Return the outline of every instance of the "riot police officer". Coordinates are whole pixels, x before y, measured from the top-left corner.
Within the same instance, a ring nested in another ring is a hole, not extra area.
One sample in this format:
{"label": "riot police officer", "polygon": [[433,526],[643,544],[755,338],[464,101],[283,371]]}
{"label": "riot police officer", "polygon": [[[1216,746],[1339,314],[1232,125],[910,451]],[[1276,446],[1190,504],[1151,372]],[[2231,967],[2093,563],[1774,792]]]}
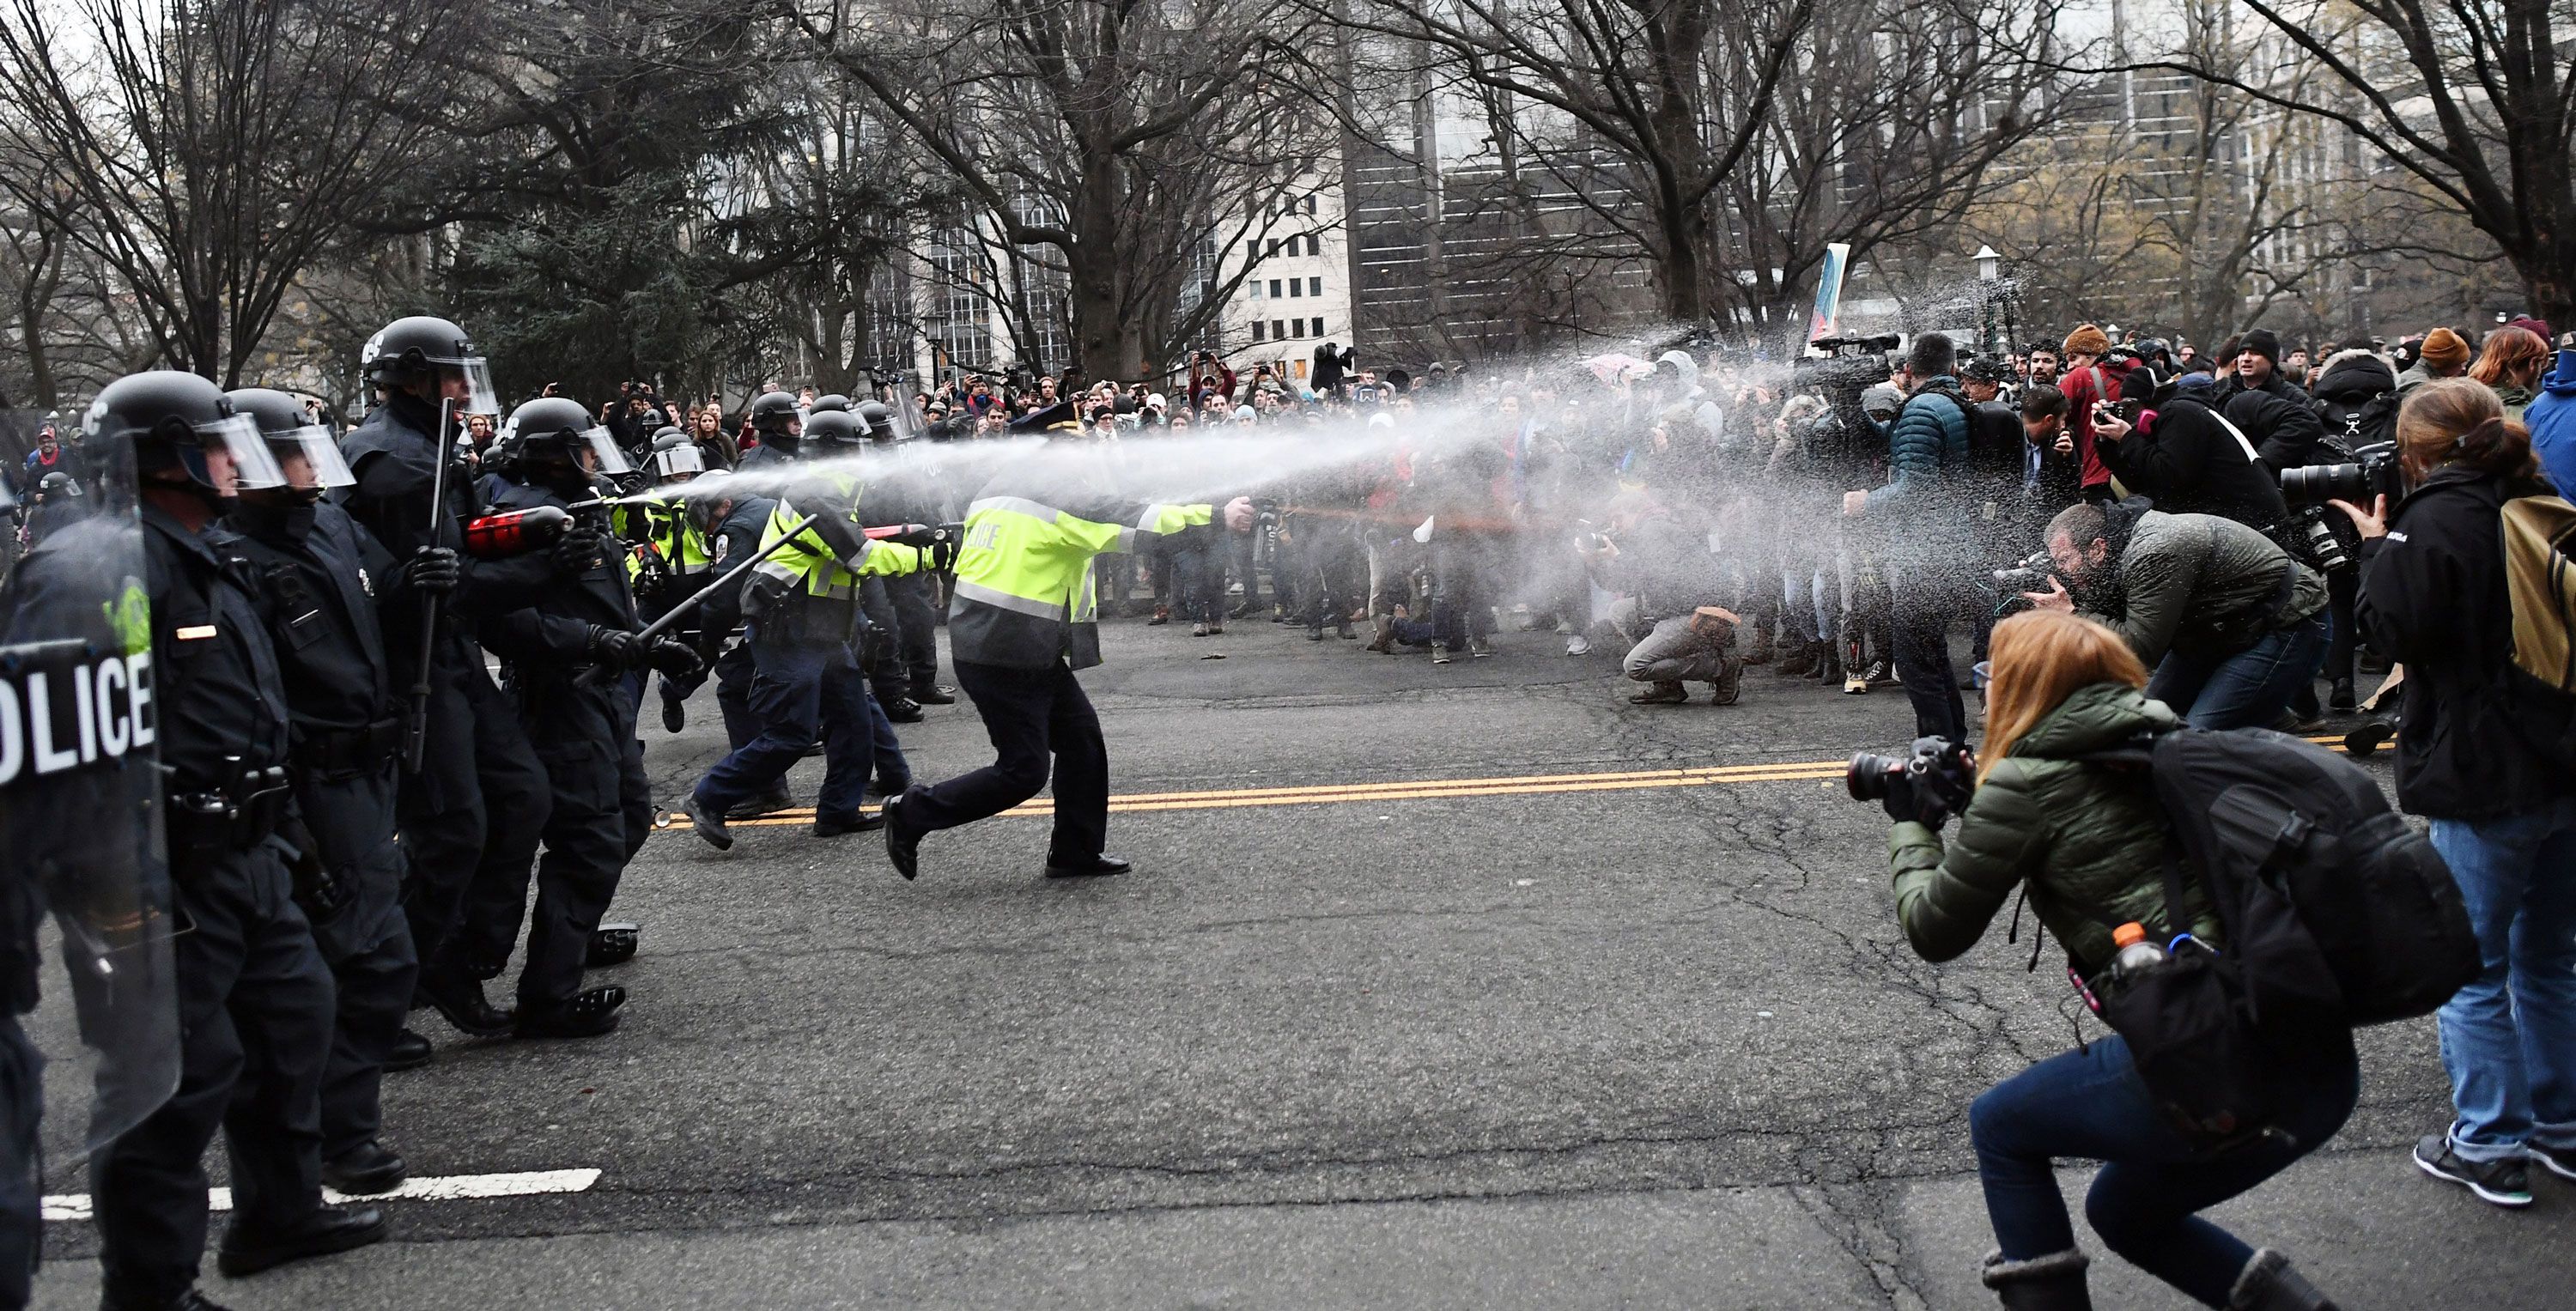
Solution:
{"label": "riot police officer", "polygon": [[[721,570],[756,553],[777,504],[776,498],[729,490],[734,476],[720,469],[705,476],[704,482],[722,481],[727,490],[710,491],[702,484],[688,503],[688,512],[707,542],[712,567]],[[763,726],[749,703],[756,667],[748,638],[728,641],[712,663],[719,710],[726,729],[729,751],[740,749],[760,735]],[[728,639],[743,624],[742,590],[728,589],[705,602],[698,621],[703,632],[718,640]],[[764,789],[728,809],[726,819],[754,818],[790,808],[795,803],[783,774]]]}
{"label": "riot police officer", "polygon": [[[526,912],[525,874],[510,891],[474,889],[457,935],[473,959],[507,959],[525,913],[529,926],[526,960],[518,985],[515,1032],[521,1038],[582,1038],[614,1030],[625,990],[581,987],[591,944],[628,861],[651,833],[652,805],[631,704],[616,685],[616,675],[648,668],[684,678],[701,667],[689,646],[669,637],[643,639],[624,568],[600,533],[569,532],[550,550],[499,563],[534,601],[484,621],[481,640],[501,659],[516,697],[518,716],[551,789],[533,912]],[[574,401],[554,396],[524,403],[512,416],[520,481],[501,490],[490,508],[497,512],[570,507],[596,497],[600,480],[626,471],[622,456],[607,433]]]}
{"label": "riot police officer", "polygon": [[[706,471],[698,447],[675,427],[654,437],[649,456],[654,492],[616,507],[612,519],[617,537],[626,544],[625,565],[639,616],[649,625],[709,581],[710,558],[704,534],[687,512],[687,502],[677,491]],[[685,702],[704,680],[704,671],[687,680],[660,678],[661,720],[667,731],[677,733],[685,726]],[[698,648],[702,661],[713,658],[701,615],[682,620],[674,635]],[[639,712],[646,678],[638,671],[623,680],[633,709]]]}
{"label": "riot police officer", "polygon": [[771,391],[756,397],[750,407],[748,417],[760,445],[745,454],[736,466],[737,473],[784,467],[797,458],[804,426],[795,396],[782,391]]}
{"label": "riot police officer", "polygon": [[[863,577],[943,568],[950,549],[945,543],[926,548],[871,540],[861,532],[862,482],[847,470],[819,471],[798,481],[772,512],[760,546],[789,543],[753,570],[743,596],[755,666],[750,705],[763,724],[761,735],[716,763],[694,788],[690,809],[695,832],[722,851],[733,844],[725,821],[734,807],[774,785],[818,736],[825,747],[826,775],[816,802],[813,832],[823,837],[872,830],[882,821],[861,811],[871,770],[885,793],[909,786],[909,769],[891,727],[864,682],[856,646],[867,634],[859,593]],[[802,448],[810,454],[854,452],[864,440],[852,415],[825,410],[810,417]]]}
{"label": "riot police officer", "polygon": [[183,1048],[180,1085],[163,1106],[92,1158],[92,1192],[101,1241],[102,1303],[108,1308],[189,1306],[204,1244],[209,1199],[201,1159],[219,1124],[226,1134],[235,1212],[218,1252],[218,1267],[232,1277],[381,1240],[387,1231],[380,1211],[323,1204],[319,1094],[333,1027],[333,982],[294,894],[277,839],[295,809],[286,774],[292,740],[279,667],[237,539],[214,522],[235,487],[277,487],[284,481],[252,421],[236,415],[216,385],[192,374],[163,371],[129,376],[101,391],[86,424],[95,441],[132,443],[140,472],[149,584],[149,627],[164,783],[166,843],[177,907],[191,928],[175,941]]}
{"label": "riot police officer", "polygon": [[294,751],[289,771],[302,820],[296,893],[336,984],[337,1018],[321,1091],[324,1181],[344,1194],[385,1192],[404,1182],[406,1163],[381,1143],[381,1072],[427,1062],[430,1044],[403,1028],[418,973],[414,946],[399,902],[404,866],[397,834],[398,755],[403,724],[377,610],[379,588],[387,605],[416,604],[420,594],[452,592],[459,570],[452,552],[424,551],[403,569],[339,507],[319,502],[325,491],[354,481],[327,429],[310,422],[299,402],[282,391],[253,388],[227,393],[236,411],[256,422],[287,482],[280,488],[245,488],[224,522],[261,584],[263,611],[278,659]]}
{"label": "riot police officer", "polygon": [[[491,679],[475,640],[478,614],[519,602],[481,562],[465,559],[456,591],[426,638],[421,629],[428,606],[384,607],[385,636],[397,686],[408,700],[426,682],[425,732],[419,769],[407,775],[397,797],[409,867],[403,906],[421,963],[417,993],[463,1033],[487,1038],[509,1034],[512,1016],[488,1003],[481,984],[502,972],[507,957],[474,957],[448,942],[470,887],[481,885],[488,896],[523,888],[546,816],[547,784],[513,708]],[[399,562],[433,548],[454,549],[478,499],[467,478],[453,467],[440,485],[440,504],[431,505],[436,460],[453,458],[454,415],[498,412],[483,360],[459,326],[439,318],[401,319],[378,332],[362,351],[362,367],[380,402],[341,446],[356,481],[345,493],[344,508]]]}
{"label": "riot police officer", "polygon": [[[953,704],[956,696],[937,684],[937,619],[931,574],[874,576],[864,582],[865,609],[871,628],[886,636],[870,673],[871,689],[890,722],[898,724],[921,722],[925,705]],[[922,471],[897,458],[898,429],[890,409],[874,399],[859,403],[855,410],[867,439],[868,514],[882,521],[935,524],[944,520]]]}

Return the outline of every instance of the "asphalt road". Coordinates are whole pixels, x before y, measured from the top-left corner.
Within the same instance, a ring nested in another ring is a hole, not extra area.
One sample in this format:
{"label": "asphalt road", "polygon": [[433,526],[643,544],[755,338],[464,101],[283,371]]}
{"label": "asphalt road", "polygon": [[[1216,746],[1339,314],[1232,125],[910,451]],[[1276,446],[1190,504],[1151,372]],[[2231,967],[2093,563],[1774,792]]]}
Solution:
{"label": "asphalt road", "polygon": [[[642,956],[610,974],[635,995],[617,1034],[586,1043],[471,1042],[421,1012],[439,1060],[388,1082],[389,1136],[423,1177],[597,1170],[580,1192],[391,1203],[396,1242],[235,1283],[208,1277],[208,1293],[233,1307],[1376,1306],[1968,1307],[1992,1304],[1972,1273],[1988,1246],[1964,1120],[1978,1089],[2071,1043],[2061,971],[2001,939],[1940,968],[1916,961],[1892,923],[1879,812],[1842,796],[1838,760],[1912,736],[1900,691],[1855,697],[1754,671],[1739,706],[1629,707],[1609,656],[1567,659],[1549,634],[1504,634],[1498,658],[1439,667],[1259,623],[1206,639],[1117,622],[1102,667],[1083,676],[1105,723],[1120,798],[1110,833],[1136,874],[1067,886],[1040,879],[1046,819],[1015,814],[929,840],[918,884],[896,879],[872,836],[818,839],[792,823],[749,828],[721,855],[678,828],[656,836],[628,872],[616,912],[645,924]],[[2538,1207],[2507,1215],[2416,1174],[2405,1146],[2444,1122],[2448,1102],[2429,1023],[2366,1033],[2363,1107],[2331,1147],[2222,1212],[2252,1240],[2282,1246],[2347,1307],[2563,1307],[2576,1266],[2576,1190],[2543,1174]],[[937,779],[990,758],[973,709],[961,703],[902,733],[917,775]],[[646,732],[657,794],[675,806],[722,742],[706,696],[685,733]],[[86,1223],[51,1223],[39,1306],[90,1305],[97,1277]],[[2180,1306],[2163,1288],[2105,1259],[2095,1281],[2105,1305]],[[78,1171],[55,1170],[48,1193],[82,1192]],[[795,778],[810,801],[819,760]]]}

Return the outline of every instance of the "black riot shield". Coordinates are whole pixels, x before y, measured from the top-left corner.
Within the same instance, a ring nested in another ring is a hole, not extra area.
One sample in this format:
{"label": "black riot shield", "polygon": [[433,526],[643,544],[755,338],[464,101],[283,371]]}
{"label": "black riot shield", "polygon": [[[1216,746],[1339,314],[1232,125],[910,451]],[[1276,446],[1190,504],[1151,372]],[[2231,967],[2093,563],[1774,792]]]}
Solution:
{"label": "black riot shield", "polygon": [[[27,1030],[47,1059],[46,1090],[58,1129],[88,1110],[85,1133],[48,1132],[49,1142],[99,1147],[162,1105],[177,1086],[181,1062],[171,940],[176,931],[163,846],[145,554],[131,450],[91,451],[92,486],[0,580],[0,852],[0,934],[11,1004],[37,1013]],[[50,938],[64,973],[51,976],[38,967]]]}

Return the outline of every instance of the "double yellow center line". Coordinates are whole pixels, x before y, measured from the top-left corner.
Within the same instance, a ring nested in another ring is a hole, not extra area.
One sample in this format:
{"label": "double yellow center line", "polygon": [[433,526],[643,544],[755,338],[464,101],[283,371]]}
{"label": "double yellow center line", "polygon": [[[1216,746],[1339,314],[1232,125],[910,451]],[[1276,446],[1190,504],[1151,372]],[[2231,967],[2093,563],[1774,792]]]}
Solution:
{"label": "double yellow center line", "polygon": [[[1112,795],[1108,808],[1112,813],[1131,813],[1598,792],[1776,782],[1839,781],[1844,777],[1847,760],[1819,762],[1788,762],[1693,768],[1354,783]],[[810,825],[814,812],[808,806],[729,823],[729,827]],[[1054,814],[1053,800],[1042,796],[1003,813],[1016,816],[1045,817]],[[2341,739],[2317,736],[2308,740],[2341,752]],[[667,827],[685,827],[688,815],[674,813]]]}
{"label": "double yellow center line", "polygon": [[[1315,785],[1112,795],[1108,809],[1114,813],[1171,811],[1593,792],[1766,782],[1840,780],[1847,762],[1831,761],[1693,768]],[[811,808],[796,808],[753,819],[732,821],[729,827],[811,823]],[[1054,805],[1050,798],[1037,798],[1003,813],[1020,816],[1052,816]],[[674,815],[674,825],[685,824],[686,815]]]}

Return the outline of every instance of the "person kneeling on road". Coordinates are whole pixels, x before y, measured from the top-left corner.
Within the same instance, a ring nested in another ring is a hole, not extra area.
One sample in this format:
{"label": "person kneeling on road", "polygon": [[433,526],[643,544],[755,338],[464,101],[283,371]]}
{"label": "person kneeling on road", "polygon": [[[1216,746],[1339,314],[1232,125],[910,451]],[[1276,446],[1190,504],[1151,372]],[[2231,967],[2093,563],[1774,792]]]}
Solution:
{"label": "person kneeling on road", "polygon": [[2058,574],[2049,591],[2023,594],[2040,610],[2081,612],[2110,623],[2140,660],[2155,668],[2148,695],[2173,707],[2195,729],[2270,727],[2319,669],[2327,637],[2325,578],[2297,563],[2261,533],[2229,518],[2157,512],[2145,498],[2133,498],[2105,506],[2082,503],[2060,512],[2048,526],[2046,543]]}
{"label": "person kneeling on road", "polygon": [[1633,644],[1622,663],[1626,678],[1650,685],[1630,698],[1635,705],[1684,704],[1689,698],[1684,682],[1705,681],[1712,685],[1712,704],[1731,705],[1739,696],[1743,661],[1734,648],[1737,617],[1704,539],[1648,494],[1632,492],[1613,502],[1607,531],[1578,538],[1574,546],[1597,583],[1625,595],[1611,608],[1610,623]]}
{"label": "person kneeling on road", "polygon": [[[2176,713],[2143,692],[2148,673],[2121,633],[2084,617],[2037,611],[2006,618],[1993,632],[1987,737],[1983,756],[1886,789],[1890,860],[1899,920],[1918,955],[1937,963],[1965,955],[2019,886],[2045,929],[2066,946],[2069,971],[2093,990],[2111,983],[2116,925],[2160,944],[2185,931],[2222,952],[2221,925],[2197,879],[2167,909],[2164,820],[2147,777],[2088,757],[2176,727]],[[2114,1033],[2039,1062],[1976,1097],[1968,1123],[1997,1250],[1985,1259],[1981,1277],[2007,1308],[2089,1311],[2085,1267],[2054,1171],[2058,1157],[2102,1160],[2084,1205],[2092,1228],[2121,1257],[2208,1306],[2261,1311],[2310,1311],[2331,1305],[2274,1250],[2258,1250],[2196,1214],[2267,1180],[2337,1133],[2358,1101],[2359,1073],[2348,1030],[2274,1054],[2278,1113],[2263,1134],[2214,1148],[2183,1135],[2141,1077],[2125,1039]],[[1939,830],[1957,805],[1960,830],[1945,844]]]}

